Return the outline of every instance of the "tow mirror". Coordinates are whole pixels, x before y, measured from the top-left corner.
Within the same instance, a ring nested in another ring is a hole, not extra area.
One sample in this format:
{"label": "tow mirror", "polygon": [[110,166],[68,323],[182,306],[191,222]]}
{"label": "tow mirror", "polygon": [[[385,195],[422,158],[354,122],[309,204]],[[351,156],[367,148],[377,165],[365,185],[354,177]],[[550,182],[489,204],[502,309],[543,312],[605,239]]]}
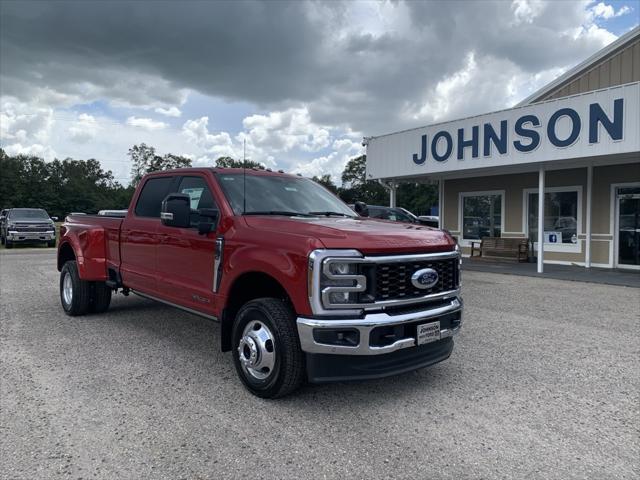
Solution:
{"label": "tow mirror", "polygon": [[190,224],[190,216],[191,210],[190,206],[191,202],[190,196],[186,194],[176,193],[171,193],[163,200],[161,210],[160,216],[162,224],[166,226],[182,228],[189,228]]}
{"label": "tow mirror", "polygon": [[207,208],[203,208],[198,210],[200,220],[198,224],[198,234],[205,235],[214,230],[215,230],[219,217],[219,212],[217,209]]}
{"label": "tow mirror", "polygon": [[368,217],[369,213],[367,205],[364,202],[358,201],[354,203],[354,208],[355,212],[359,215],[363,217]]}

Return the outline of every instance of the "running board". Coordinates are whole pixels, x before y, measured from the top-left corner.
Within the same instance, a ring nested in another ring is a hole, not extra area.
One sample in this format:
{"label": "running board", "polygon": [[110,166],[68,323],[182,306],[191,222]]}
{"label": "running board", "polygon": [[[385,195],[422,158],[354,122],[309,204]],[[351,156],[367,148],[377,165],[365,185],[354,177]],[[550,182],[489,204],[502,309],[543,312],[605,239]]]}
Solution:
{"label": "running board", "polygon": [[215,316],[206,314],[190,308],[175,304],[141,292],[134,290],[130,290],[135,294],[144,298],[158,302],[181,310],[210,320],[218,322],[220,320]]}

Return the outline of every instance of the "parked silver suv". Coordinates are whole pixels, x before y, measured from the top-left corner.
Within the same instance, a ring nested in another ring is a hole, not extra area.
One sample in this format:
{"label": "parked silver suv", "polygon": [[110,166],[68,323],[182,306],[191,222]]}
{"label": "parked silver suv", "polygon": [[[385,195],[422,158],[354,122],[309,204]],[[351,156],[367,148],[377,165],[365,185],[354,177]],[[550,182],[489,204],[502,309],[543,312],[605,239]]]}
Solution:
{"label": "parked silver suv", "polygon": [[15,243],[20,242],[46,242],[49,247],[54,247],[56,243],[56,237],[54,220],[50,218],[46,211],[42,209],[26,208],[14,208],[6,210],[6,215],[0,227],[0,242],[8,248],[12,248]]}

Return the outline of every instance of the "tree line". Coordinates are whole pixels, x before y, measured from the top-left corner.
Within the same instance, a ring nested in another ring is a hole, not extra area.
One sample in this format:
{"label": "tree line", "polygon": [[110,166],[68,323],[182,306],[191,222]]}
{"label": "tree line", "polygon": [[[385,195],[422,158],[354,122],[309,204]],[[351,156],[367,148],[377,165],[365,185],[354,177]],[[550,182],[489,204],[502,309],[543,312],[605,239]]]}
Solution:
{"label": "tree line", "polygon": [[0,208],[24,207],[43,208],[52,216],[62,217],[71,212],[95,213],[101,209],[122,209],[127,207],[133,191],[132,187],[126,187],[115,181],[111,171],[104,171],[96,159],[82,160],[66,159],[47,162],[36,156],[25,155],[9,156],[0,148]]}
{"label": "tree line", "polygon": [[[111,170],[103,170],[98,160],[92,159],[84,160],[66,159],[47,162],[37,156],[25,155],[10,156],[0,147],[0,208],[24,207],[43,208],[52,216],[62,218],[70,212],[96,213],[103,209],[126,209],[137,184],[145,174],[166,169],[190,167],[192,163],[190,158],[172,154],[159,155],[154,147],[141,143],[130,148],[128,154],[132,163],[130,185],[125,186],[115,180]],[[366,155],[352,159],[347,163],[341,177],[342,185],[337,186],[329,174],[312,178],[348,203],[362,201],[371,205],[389,205],[389,192],[382,184],[366,179]],[[429,214],[431,207],[437,205],[437,189],[432,185],[413,183],[401,183],[397,191],[397,205],[408,209],[416,214]],[[227,156],[216,159],[215,166],[227,168],[240,167],[264,169],[264,165],[251,160],[242,161]]]}

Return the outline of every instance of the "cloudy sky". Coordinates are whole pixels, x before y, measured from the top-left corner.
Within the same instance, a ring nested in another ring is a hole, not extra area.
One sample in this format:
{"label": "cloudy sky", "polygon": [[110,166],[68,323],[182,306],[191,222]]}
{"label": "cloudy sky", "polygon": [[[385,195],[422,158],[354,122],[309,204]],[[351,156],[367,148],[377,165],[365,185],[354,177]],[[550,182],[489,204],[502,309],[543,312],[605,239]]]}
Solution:
{"label": "cloudy sky", "polygon": [[249,2],[183,2],[123,1],[49,2],[0,0],[0,144],[9,154],[30,153],[47,158],[96,158],[124,184],[129,180],[128,148],[143,141],[163,152],[190,156],[196,165],[210,165],[222,154],[240,158],[246,140],[247,157],[273,167],[310,175],[329,173],[337,177],[348,159],[361,153],[361,137],[507,108],[640,23],[640,0],[602,1],[559,1],[525,0],[422,2],[385,1],[377,2]]}

